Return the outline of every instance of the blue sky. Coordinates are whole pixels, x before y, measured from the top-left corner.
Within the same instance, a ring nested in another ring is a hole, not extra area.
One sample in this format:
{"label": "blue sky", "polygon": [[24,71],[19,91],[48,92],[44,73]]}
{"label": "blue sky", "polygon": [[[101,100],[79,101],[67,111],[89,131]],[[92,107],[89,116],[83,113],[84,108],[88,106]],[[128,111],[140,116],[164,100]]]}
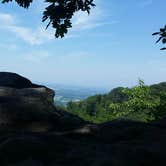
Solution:
{"label": "blue sky", "polygon": [[29,78],[33,81],[87,86],[92,87],[100,87],[110,89],[117,86],[134,86],[137,82],[138,78],[144,79],[147,84],[157,83],[162,81],[166,81],[165,77],[166,73],[166,51],[160,51],[161,44],[155,45],[155,39],[151,34],[166,24],[166,12],[165,8],[166,4],[166,0],[95,0],[97,6],[92,10],[90,15],[80,12],[75,15],[72,21],[73,27],[64,39],[54,39],[54,32],[51,28],[46,31],[45,28],[46,24],[41,22],[42,12],[45,6],[40,0],[36,0],[28,10],[20,8],[14,3],[5,4],[0,4],[0,71],[9,71],[16,72]]}

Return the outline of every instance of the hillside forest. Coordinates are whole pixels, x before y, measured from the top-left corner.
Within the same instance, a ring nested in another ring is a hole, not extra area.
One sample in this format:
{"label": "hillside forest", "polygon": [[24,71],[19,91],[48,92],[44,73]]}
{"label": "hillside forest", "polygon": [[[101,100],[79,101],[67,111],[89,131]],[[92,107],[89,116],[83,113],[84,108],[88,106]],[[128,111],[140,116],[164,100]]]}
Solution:
{"label": "hillside forest", "polygon": [[108,94],[91,96],[84,100],[76,102],[69,102],[66,107],[63,107],[59,108],[78,116],[82,118],[87,121],[89,121],[95,123],[100,123],[109,121],[121,118],[134,120],[138,121],[149,122],[153,121],[158,120],[165,116],[166,112],[166,82],[161,83],[148,86],[146,85],[145,84],[143,80],[139,80],[137,86],[129,88],[123,87],[118,87],[111,90]]}

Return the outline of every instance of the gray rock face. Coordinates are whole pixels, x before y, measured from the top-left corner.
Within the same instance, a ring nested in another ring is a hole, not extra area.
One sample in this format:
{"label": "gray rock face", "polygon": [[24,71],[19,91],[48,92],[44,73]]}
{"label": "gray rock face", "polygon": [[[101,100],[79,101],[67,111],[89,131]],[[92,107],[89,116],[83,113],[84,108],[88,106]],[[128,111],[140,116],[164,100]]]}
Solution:
{"label": "gray rock face", "polygon": [[35,131],[40,130],[38,131],[43,131],[47,130],[50,126],[50,122],[54,120],[60,116],[61,115],[56,112],[56,110],[54,106],[53,99],[55,94],[54,91],[44,86],[36,85],[32,83],[27,79],[14,73],[2,72],[0,72],[0,130],[12,129],[21,128],[24,130],[29,129],[27,130],[32,130],[32,127]]}

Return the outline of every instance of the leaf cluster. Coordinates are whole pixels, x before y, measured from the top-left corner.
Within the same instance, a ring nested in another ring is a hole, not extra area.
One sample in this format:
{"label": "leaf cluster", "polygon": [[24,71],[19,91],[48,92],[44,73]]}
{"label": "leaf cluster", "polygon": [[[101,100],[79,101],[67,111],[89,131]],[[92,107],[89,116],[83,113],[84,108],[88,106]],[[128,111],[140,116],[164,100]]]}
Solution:
{"label": "leaf cluster", "polygon": [[139,85],[132,88],[125,88],[122,92],[128,96],[128,100],[122,103],[111,103],[109,108],[115,110],[112,112],[116,115],[114,116],[126,116],[126,115],[135,113],[138,114],[144,112],[144,114],[148,114],[147,118],[148,121],[150,117],[150,120],[155,119],[154,115],[153,117],[154,110],[155,112],[158,105],[159,107],[160,103],[160,99],[161,98],[152,96],[150,87],[145,85],[143,81],[141,80],[139,80]]}
{"label": "leaf cluster", "polygon": [[[159,35],[159,39],[155,42],[158,43],[161,41],[163,44],[166,44],[166,24],[163,29],[162,27],[159,32],[156,32],[151,35]],[[162,47],[164,48],[161,48],[161,50],[166,50],[166,47]]]}

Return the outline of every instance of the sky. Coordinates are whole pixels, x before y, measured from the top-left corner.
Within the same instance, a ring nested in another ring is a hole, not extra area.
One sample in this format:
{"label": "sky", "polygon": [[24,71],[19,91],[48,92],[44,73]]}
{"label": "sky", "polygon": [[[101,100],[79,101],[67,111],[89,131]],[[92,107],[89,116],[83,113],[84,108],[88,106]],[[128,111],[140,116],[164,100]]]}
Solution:
{"label": "sky", "polygon": [[54,30],[50,28],[45,31],[46,23],[41,23],[42,13],[46,5],[39,0],[35,0],[29,9],[23,9],[13,2],[6,4],[0,4],[0,71],[4,71],[15,72],[24,76],[30,79],[34,82],[53,83],[89,87],[94,87],[111,89],[118,86],[132,86],[137,84],[139,78],[143,79],[146,84],[158,83],[166,80],[166,51],[160,51],[161,45],[154,42],[158,39],[150,34],[154,33],[166,24],[166,12],[165,8],[166,4],[166,0],[94,0],[97,6],[91,10],[91,15],[81,12],[77,12],[72,19],[73,27],[64,39],[54,39]]}

